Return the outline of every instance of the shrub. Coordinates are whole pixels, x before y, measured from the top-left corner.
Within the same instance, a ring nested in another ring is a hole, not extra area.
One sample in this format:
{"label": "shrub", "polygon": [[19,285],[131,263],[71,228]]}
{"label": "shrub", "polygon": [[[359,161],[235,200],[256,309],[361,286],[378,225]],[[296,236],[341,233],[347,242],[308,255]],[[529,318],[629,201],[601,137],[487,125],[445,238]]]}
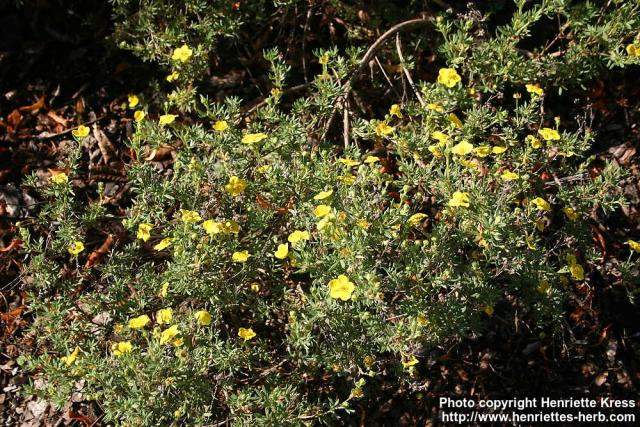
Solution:
{"label": "shrub", "polygon": [[[31,261],[27,271],[36,338],[48,351],[22,360],[28,368],[46,373],[46,385],[32,392],[53,397],[61,406],[81,383],[86,398],[100,401],[109,422],[131,425],[185,424],[196,425],[230,419],[234,424],[291,425],[330,420],[368,392],[367,378],[389,374],[398,381],[419,385],[421,365],[429,348],[452,337],[481,335],[496,310],[513,307],[543,330],[560,317],[562,300],[568,287],[588,280],[598,255],[590,243],[589,217],[594,210],[609,212],[623,201],[615,186],[624,172],[613,165],[593,174],[585,157],[595,137],[585,123],[549,122],[543,110],[547,88],[536,79],[548,77],[539,67],[509,83],[497,65],[503,56],[485,53],[492,50],[505,55],[513,46],[503,40],[478,41],[486,48],[469,57],[453,56],[455,39],[447,37],[448,23],[438,21],[450,66],[441,68],[436,81],[420,83],[421,102],[393,103],[385,116],[351,119],[338,147],[330,138],[318,138],[339,103],[345,77],[357,62],[356,56],[341,57],[335,50],[316,53],[324,72],[315,77],[313,93],[284,108],[281,97],[287,70],[276,50],[266,52],[274,90],[246,128],[241,127],[240,99],[228,98],[222,105],[201,97],[190,121],[176,115],[148,115],[137,122],[130,144],[133,160],[127,168],[134,198],[124,218],[110,215],[100,199],[84,206],[74,196],[73,179],[81,153],[80,144],[71,149],[64,173],[52,176],[49,184],[38,188],[35,176],[27,183],[46,201],[36,225],[21,230]],[[162,156],[172,159],[170,168],[163,168]],[[514,18],[510,31],[518,30],[520,21]],[[38,227],[47,229],[47,238],[39,236]]]}

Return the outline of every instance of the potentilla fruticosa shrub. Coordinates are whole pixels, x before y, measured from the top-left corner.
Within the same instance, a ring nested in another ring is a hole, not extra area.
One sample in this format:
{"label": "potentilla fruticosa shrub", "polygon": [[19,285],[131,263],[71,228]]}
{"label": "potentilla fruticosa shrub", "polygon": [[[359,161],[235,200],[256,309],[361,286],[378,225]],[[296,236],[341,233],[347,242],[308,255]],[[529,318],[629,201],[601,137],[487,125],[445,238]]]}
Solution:
{"label": "potentilla fruticosa shrub", "polygon": [[[30,305],[35,314],[32,331],[42,352],[20,359],[26,368],[43,374],[44,382],[28,391],[46,396],[63,406],[75,391],[100,402],[107,423],[127,425],[201,425],[229,420],[236,425],[297,425],[330,420],[367,395],[369,378],[384,374],[417,389],[425,381],[420,372],[430,348],[450,338],[481,335],[500,307],[514,306],[543,333],[561,318],[563,300],[568,288],[590,281],[600,255],[592,246],[589,219],[594,209],[607,213],[624,202],[616,187],[624,172],[612,164],[594,175],[585,156],[595,137],[585,123],[565,123],[544,115],[546,88],[535,80],[520,84],[468,70],[462,60],[441,68],[435,81],[418,83],[421,102],[394,103],[383,116],[352,118],[345,139],[319,138],[358,56],[342,57],[334,50],[316,53],[323,72],[316,77],[312,93],[285,110],[281,105],[287,69],[276,51],[266,51],[274,90],[249,124],[241,126],[240,99],[231,98],[220,104],[201,96],[191,123],[175,112],[151,113],[136,96],[129,99],[136,131],[129,142],[133,160],[127,168],[134,198],[124,217],[110,216],[101,198],[86,205],[77,200],[73,180],[82,154],[80,143],[90,130],[82,126],[73,132],[78,144],[70,149],[68,159],[43,187],[34,176],[28,182],[46,202],[35,224],[21,229],[31,264],[24,271]],[[631,35],[625,42],[626,62],[638,63],[638,41]],[[173,156],[170,169],[159,166],[165,156]],[[638,256],[631,255],[624,268],[631,269]],[[628,241],[630,250],[640,250],[640,244]],[[188,65],[192,56],[175,59]]]}

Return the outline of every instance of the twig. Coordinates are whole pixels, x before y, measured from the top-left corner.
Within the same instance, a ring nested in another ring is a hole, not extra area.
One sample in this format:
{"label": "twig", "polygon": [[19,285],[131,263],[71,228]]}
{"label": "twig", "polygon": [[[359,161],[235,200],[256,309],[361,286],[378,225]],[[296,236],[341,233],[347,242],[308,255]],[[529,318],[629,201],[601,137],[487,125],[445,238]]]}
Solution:
{"label": "twig", "polygon": [[404,65],[404,58],[402,52],[402,48],[400,36],[399,34],[396,34],[396,48],[399,58],[401,62],[403,71],[408,81],[410,86],[415,94],[418,100],[422,106],[425,106],[425,103],[423,99],[420,94],[420,92],[414,82],[408,69]]}
{"label": "twig", "polygon": [[377,56],[374,57],[376,63],[382,72],[382,73],[392,90],[395,92],[396,96],[400,97],[400,95],[393,84],[383,67],[379,60]]}
{"label": "twig", "polygon": [[306,38],[310,19],[314,8],[314,4],[310,1],[308,10],[306,16],[305,24],[303,28],[302,47],[302,62],[304,79],[305,83],[308,83],[308,79],[306,61]]}
{"label": "twig", "polygon": [[349,79],[344,85],[341,95],[337,98],[323,131],[321,140],[325,139],[338,109],[341,108],[344,101],[351,91],[355,81],[367,65],[387,41],[397,33],[415,28],[424,26],[431,23],[434,18],[428,17],[426,18],[420,18],[407,21],[395,25],[383,34],[372,44],[363,57],[358,66]]}
{"label": "twig", "polygon": [[[282,92],[282,95],[288,95],[296,92],[305,89],[313,84],[313,82],[308,82],[310,83],[301,84],[287,89]],[[249,115],[267,103],[267,98],[262,99],[262,100],[246,110],[246,111],[242,113],[242,116],[245,117]]]}
{"label": "twig", "polygon": [[348,99],[347,99],[343,108],[343,132],[344,146],[346,150],[349,146],[349,104]]}
{"label": "twig", "polygon": [[82,125],[86,126],[100,121],[106,118],[106,116],[103,116],[93,119],[81,124],[76,127],[70,128],[64,131],[57,133],[54,134],[48,133],[45,135],[32,135],[32,137],[42,140],[45,140],[54,138],[65,135],[72,132],[74,130],[78,127]]}

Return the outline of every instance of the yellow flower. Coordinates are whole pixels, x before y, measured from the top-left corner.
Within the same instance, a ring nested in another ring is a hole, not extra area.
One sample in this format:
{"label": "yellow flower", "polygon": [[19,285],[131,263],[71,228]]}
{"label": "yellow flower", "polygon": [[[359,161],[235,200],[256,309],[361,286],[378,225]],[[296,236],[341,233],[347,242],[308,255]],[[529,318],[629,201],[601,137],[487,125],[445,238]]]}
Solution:
{"label": "yellow flower", "polygon": [[382,122],[379,122],[375,129],[375,133],[379,136],[385,136],[390,134],[394,132],[395,128],[391,126],[390,126],[385,122],[380,121]]}
{"label": "yellow flower", "polygon": [[232,261],[238,263],[245,263],[248,259],[251,256],[247,250],[243,250],[245,251],[237,251],[232,254]]}
{"label": "yellow flower", "polygon": [[164,324],[168,324],[171,322],[173,315],[173,310],[170,308],[164,308],[166,309],[161,309],[156,312],[156,322],[161,325]]}
{"label": "yellow flower", "polygon": [[560,135],[556,130],[549,128],[543,128],[538,130],[538,134],[540,134],[546,142],[547,141],[558,140],[560,139]]}
{"label": "yellow flower", "polygon": [[243,192],[246,187],[246,181],[237,177],[238,176],[233,176],[229,178],[228,184],[225,185],[225,190],[234,197],[236,197]]}
{"label": "yellow flower", "polygon": [[65,363],[66,366],[69,366],[74,363],[78,355],[80,350],[78,346],[76,346],[72,353],[70,355],[61,357],[60,360],[61,362]]}
{"label": "yellow flower", "polygon": [[451,88],[461,81],[461,76],[457,73],[455,69],[449,68],[441,68],[439,71],[438,77],[437,79],[438,83],[442,84],[449,88]]}
{"label": "yellow flower", "polygon": [[225,131],[228,127],[228,126],[227,122],[223,120],[218,120],[220,121],[216,121],[213,125],[213,129],[219,132],[221,132]]}
{"label": "yellow flower", "polygon": [[535,223],[536,229],[540,232],[544,232],[545,226],[544,222],[543,222],[540,220],[536,220]]}
{"label": "yellow flower", "polygon": [[567,218],[571,221],[575,221],[578,217],[578,215],[574,208],[568,207],[566,208],[564,208],[563,211]]}
{"label": "yellow flower", "polygon": [[145,327],[150,321],[150,318],[146,315],[142,315],[135,318],[129,320],[128,324],[129,328],[133,329],[137,329]]}
{"label": "yellow flower", "polygon": [[519,175],[511,171],[507,170],[506,170],[501,174],[501,178],[506,181],[508,181],[515,180],[519,178]]}
{"label": "yellow flower", "polygon": [[223,230],[223,224],[219,222],[217,222],[213,220],[206,220],[202,225],[202,226],[208,234],[213,235],[221,233]]}
{"label": "yellow flower", "polygon": [[540,280],[538,287],[537,286],[537,291],[542,294],[547,294],[550,289],[550,285],[548,281],[546,280],[542,280],[541,282]]}
{"label": "yellow flower", "polygon": [[165,298],[166,297],[168,292],[169,284],[170,283],[166,282],[161,285],[161,290],[159,294],[159,295],[161,298]]}
{"label": "yellow flower", "polygon": [[250,144],[259,142],[263,140],[269,136],[264,133],[256,133],[252,134],[245,134],[241,140],[241,143],[246,144]]}
{"label": "yellow flower", "polygon": [[444,146],[449,139],[448,135],[440,131],[433,131],[431,135],[434,139],[438,140],[440,146]]}
{"label": "yellow flower", "polygon": [[192,49],[190,48],[185,44],[184,43],[181,47],[174,49],[173,53],[172,58],[175,61],[186,62],[192,55]]}
{"label": "yellow flower", "polygon": [[372,366],[374,364],[375,360],[372,356],[368,355],[364,357],[363,361],[364,365],[368,368]]}
{"label": "yellow flower", "polygon": [[361,219],[363,218],[356,220],[356,225],[362,229],[364,230],[368,230],[370,227],[370,223],[365,219]]}
{"label": "yellow flower", "polygon": [[178,79],[180,75],[177,71],[173,71],[172,73],[166,76],[166,81],[171,82],[172,82]]}
{"label": "yellow flower", "polygon": [[507,147],[505,146],[493,146],[492,149],[492,153],[495,154],[500,154],[504,153],[507,149]]}
{"label": "yellow flower", "polygon": [[403,367],[408,368],[413,366],[419,363],[418,359],[413,355],[409,355],[411,356],[407,358],[405,357],[402,358],[402,363]]}
{"label": "yellow flower", "polygon": [[542,147],[542,144],[540,140],[534,136],[532,135],[528,135],[525,139],[534,149],[538,149]]}
{"label": "yellow flower", "polygon": [[581,265],[576,263],[569,266],[569,269],[572,276],[574,278],[577,280],[584,280],[584,269]]}
{"label": "yellow flower", "polygon": [[368,164],[372,164],[380,161],[380,158],[376,156],[373,156],[369,155],[364,159],[364,163]]}
{"label": "yellow flower", "polygon": [[201,218],[199,213],[195,211],[180,209],[181,216],[181,220],[186,223],[198,222],[202,219]]}
{"label": "yellow flower", "polygon": [[389,113],[391,116],[395,116],[399,118],[403,118],[403,114],[402,114],[400,106],[397,104],[393,104],[390,108]]}
{"label": "yellow flower", "polygon": [[463,141],[459,143],[452,147],[451,151],[455,154],[461,156],[471,153],[473,149],[473,144],[470,143],[466,141]]}
{"label": "yellow flower", "polygon": [[153,228],[153,224],[143,223],[139,224],[137,232],[137,238],[146,242],[148,241],[151,235],[150,232]]}
{"label": "yellow flower", "polygon": [[251,329],[253,328],[245,328],[241,327],[238,332],[238,336],[246,341],[250,340],[256,336],[256,333]]}
{"label": "yellow flower", "polygon": [[410,225],[414,226],[421,223],[424,218],[428,217],[429,216],[423,213],[415,213],[417,214],[413,214],[407,221]]}
{"label": "yellow flower", "polygon": [[319,63],[322,65],[327,65],[329,61],[329,56],[325,54],[319,57]]}
{"label": "yellow flower", "polygon": [[545,200],[539,197],[536,198],[532,200],[531,199],[531,204],[535,205],[538,210],[545,211],[551,211],[551,207],[549,203]]}
{"label": "yellow flower", "polygon": [[282,243],[284,244],[279,244],[277,250],[274,252],[274,256],[278,259],[286,259],[289,253],[289,247],[287,243]]}
{"label": "yellow flower", "polygon": [[260,284],[256,282],[255,282],[250,285],[250,290],[251,288],[252,292],[258,293],[260,290]]}
{"label": "yellow flower", "polygon": [[357,387],[353,388],[350,394],[350,397],[353,398],[357,399],[363,397],[364,395],[364,393],[361,387]]}
{"label": "yellow flower", "polygon": [[288,237],[288,241],[293,244],[295,244],[299,242],[304,240],[305,241],[310,239],[310,235],[308,231],[304,231],[296,230],[291,233],[290,233]]}
{"label": "yellow flower", "polygon": [[432,110],[438,112],[443,112],[445,111],[443,107],[440,105],[436,103],[430,103],[425,107],[429,110]]}
{"label": "yellow flower", "polygon": [[629,56],[640,56],[640,47],[635,45],[636,44],[628,44],[626,47],[626,52],[627,52]]}
{"label": "yellow flower", "polygon": [[140,122],[144,119],[146,115],[144,111],[140,110],[134,112],[134,119],[136,122]]}
{"label": "yellow flower", "polygon": [[139,101],[139,98],[135,95],[130,95],[132,94],[128,95],[128,102],[129,108],[133,108],[138,105]]}
{"label": "yellow flower", "polygon": [[455,127],[459,129],[463,127],[463,123],[455,113],[450,113],[448,117],[449,122],[453,124],[454,126]]}
{"label": "yellow flower", "polygon": [[429,145],[428,148],[429,151],[434,157],[439,158],[437,157],[442,157],[442,152],[440,146],[437,144],[431,144],[433,145]]}
{"label": "yellow flower", "polygon": [[416,320],[420,326],[425,326],[429,324],[429,320],[422,314],[418,314],[416,317]]}
{"label": "yellow flower", "polygon": [[487,145],[483,145],[483,146],[476,147],[474,150],[475,154],[482,158],[487,157],[491,152],[491,147]]}
{"label": "yellow flower", "polygon": [[165,249],[171,245],[173,240],[173,238],[164,238],[157,244],[152,248],[157,251],[161,251]]}
{"label": "yellow flower", "polygon": [[322,204],[317,206],[316,206],[314,210],[314,214],[316,217],[321,218],[331,213],[331,206]]}
{"label": "yellow flower", "polygon": [[351,185],[355,182],[356,178],[355,176],[351,175],[344,175],[342,176],[338,176],[337,179],[338,181],[342,182],[347,185]]}
{"label": "yellow flower", "polygon": [[68,177],[65,172],[61,172],[59,173],[52,173],[52,174],[49,180],[55,184],[66,184],[68,181]]}
{"label": "yellow flower", "polygon": [[313,197],[314,200],[322,200],[326,199],[332,195],[334,190],[330,189],[329,190],[325,190],[320,192]]}
{"label": "yellow flower", "polygon": [[211,315],[208,311],[202,310],[201,311],[197,311],[194,315],[195,318],[199,325],[206,326],[212,323],[212,317]]}
{"label": "yellow flower", "polygon": [[454,207],[469,207],[469,196],[467,192],[465,192],[455,191],[452,196],[448,203],[449,206]]}
{"label": "yellow flower", "polygon": [[483,310],[488,316],[492,316],[494,313],[494,308],[492,306],[488,305],[486,306],[485,306]]}
{"label": "yellow flower", "polygon": [[75,241],[68,249],[69,254],[74,255],[76,255],[83,251],[84,251],[85,247],[83,243],[79,241]]}
{"label": "yellow flower", "polygon": [[132,352],[133,347],[130,341],[125,341],[121,342],[113,343],[111,347],[112,352],[114,356],[118,357],[126,353],[128,353]]}
{"label": "yellow flower", "polygon": [[159,124],[162,126],[173,123],[174,121],[177,117],[177,115],[171,114],[164,114],[166,115],[161,115],[159,118]]}
{"label": "yellow flower", "polygon": [[350,167],[360,165],[360,162],[356,160],[349,158],[341,158],[337,160],[337,161],[345,165]]}
{"label": "yellow flower", "polygon": [[534,94],[538,96],[542,96],[544,92],[542,88],[537,84],[526,84],[525,86],[528,93]]}
{"label": "yellow flower", "polygon": [[626,243],[630,248],[631,250],[635,252],[640,253],[640,243],[630,239],[626,241]]}
{"label": "yellow flower", "polygon": [[81,125],[72,131],[72,135],[78,138],[82,138],[87,137],[90,131],[89,127],[88,127],[84,125]]}
{"label": "yellow flower", "polygon": [[162,345],[169,342],[174,340],[180,333],[178,326],[179,325],[173,325],[162,332],[160,336],[160,345]]}
{"label": "yellow flower", "polygon": [[232,220],[228,220],[230,221],[225,221],[222,228],[222,232],[229,234],[230,233],[234,234],[238,234],[240,228],[238,223]]}
{"label": "yellow flower", "polygon": [[328,284],[330,291],[330,297],[335,299],[339,299],[343,301],[348,301],[352,296],[355,286],[345,275],[339,275],[337,278],[330,280]]}

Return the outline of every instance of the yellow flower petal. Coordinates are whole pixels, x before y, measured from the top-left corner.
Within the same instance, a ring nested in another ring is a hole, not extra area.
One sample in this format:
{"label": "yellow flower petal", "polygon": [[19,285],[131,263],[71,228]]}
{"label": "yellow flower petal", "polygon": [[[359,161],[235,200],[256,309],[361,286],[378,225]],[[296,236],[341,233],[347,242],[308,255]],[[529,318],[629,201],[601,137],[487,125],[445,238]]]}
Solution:
{"label": "yellow flower petal", "polygon": [[72,131],[72,135],[78,138],[82,138],[87,137],[90,131],[89,127],[88,127],[84,125],[81,125]]}
{"label": "yellow flower petal", "polygon": [[560,139],[560,135],[556,130],[549,128],[543,128],[538,130],[538,133],[542,136],[545,141],[549,141],[558,140]]}
{"label": "yellow flower petal", "polygon": [[181,47],[174,49],[173,53],[172,58],[175,61],[186,62],[191,57],[193,53],[191,48],[185,44],[184,43]]}
{"label": "yellow flower petal", "polygon": [[137,329],[145,327],[150,321],[150,318],[146,315],[142,315],[135,318],[129,320],[128,324],[129,328],[133,329]]}
{"label": "yellow flower petal", "polygon": [[151,235],[150,232],[153,228],[153,224],[143,223],[139,224],[137,232],[137,238],[146,242],[148,241]]}
{"label": "yellow flower petal", "polygon": [[449,68],[440,68],[437,80],[439,84],[443,84],[445,86],[449,88],[453,87],[461,81],[461,77],[456,71],[455,69]]}
{"label": "yellow flower petal", "polygon": [[329,190],[321,191],[321,192],[317,194],[312,198],[315,200],[322,200],[326,199],[332,195],[333,194],[333,190],[331,189]]}
{"label": "yellow flower petal", "polygon": [[177,117],[177,115],[171,114],[164,114],[166,115],[161,115],[159,118],[159,124],[162,126],[173,123]]}
{"label": "yellow flower petal", "polygon": [[279,244],[277,249],[274,253],[274,256],[278,259],[286,259],[289,253],[289,247],[287,243],[283,243],[285,244]]}
{"label": "yellow flower petal", "polygon": [[223,120],[218,120],[220,121],[216,121],[213,125],[213,129],[219,132],[224,132],[228,127],[228,126],[227,122]]}
{"label": "yellow flower petal", "polygon": [[244,328],[240,327],[238,332],[238,336],[246,341],[250,340],[256,336],[256,333],[251,329],[253,328]]}
{"label": "yellow flower petal", "polygon": [[197,311],[194,315],[195,318],[199,325],[206,326],[212,323],[212,317],[211,315],[208,311],[202,310],[201,311]]}
{"label": "yellow flower petal", "polygon": [[355,288],[355,285],[349,280],[347,276],[343,275],[339,275],[337,278],[330,280],[328,284],[330,292],[330,297],[334,299],[339,299],[343,301],[346,301],[350,299]]}
{"label": "yellow flower petal", "polygon": [[241,143],[246,144],[250,144],[259,142],[265,139],[268,135],[264,133],[256,133],[252,134],[245,134],[241,140]]}
{"label": "yellow flower petal", "polygon": [[76,255],[83,251],[84,251],[85,247],[83,243],[79,241],[75,241],[68,249],[69,254],[74,255]]}
{"label": "yellow flower petal", "polygon": [[173,240],[173,238],[163,238],[159,243],[154,246],[154,250],[159,251],[161,251],[165,249],[171,245]]}
{"label": "yellow flower petal", "polygon": [[243,250],[245,251],[237,251],[232,254],[232,261],[238,263],[245,263],[248,259],[251,256],[247,250]]}
{"label": "yellow flower petal", "polygon": [[129,108],[134,108],[138,105],[139,101],[139,98],[135,95],[130,95],[132,94],[128,95],[128,104]]}

